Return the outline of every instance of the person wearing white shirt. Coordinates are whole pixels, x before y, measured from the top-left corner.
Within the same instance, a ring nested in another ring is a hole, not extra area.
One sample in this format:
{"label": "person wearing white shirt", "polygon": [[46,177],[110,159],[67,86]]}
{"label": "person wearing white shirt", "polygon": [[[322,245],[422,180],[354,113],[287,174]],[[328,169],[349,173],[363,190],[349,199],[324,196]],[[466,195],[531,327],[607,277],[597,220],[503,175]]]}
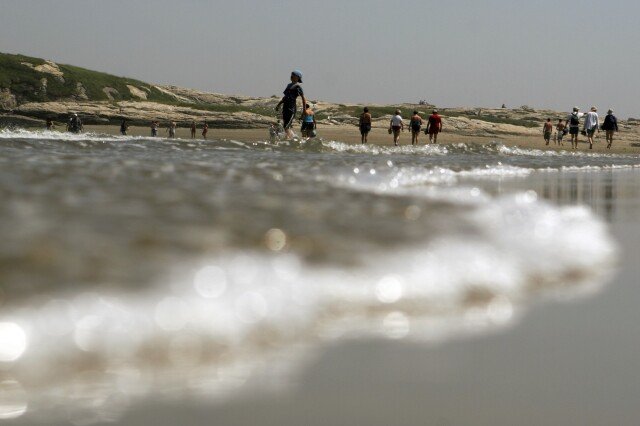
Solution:
{"label": "person wearing white shirt", "polygon": [[586,133],[587,137],[590,147],[589,149],[593,149],[594,135],[597,132],[599,132],[599,118],[597,113],[597,109],[594,105],[586,115],[584,125],[584,130]]}
{"label": "person wearing white shirt", "polygon": [[403,120],[401,116],[401,112],[398,108],[395,113],[390,122],[389,133],[393,133],[394,142],[394,146],[398,146],[398,141],[401,133],[404,129],[404,125]]}

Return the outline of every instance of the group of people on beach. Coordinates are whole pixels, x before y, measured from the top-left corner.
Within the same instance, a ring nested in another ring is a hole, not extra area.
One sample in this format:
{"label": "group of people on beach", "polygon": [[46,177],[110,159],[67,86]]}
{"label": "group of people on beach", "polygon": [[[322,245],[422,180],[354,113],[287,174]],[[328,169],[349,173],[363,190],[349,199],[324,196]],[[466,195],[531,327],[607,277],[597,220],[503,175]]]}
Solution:
{"label": "group of people on beach", "polygon": [[[585,114],[576,106],[566,120],[559,119],[555,126],[549,117],[543,125],[543,135],[546,145],[550,145],[554,129],[556,130],[554,140],[557,145],[564,145],[563,140],[566,135],[570,136],[572,149],[578,149],[578,134],[586,135],[589,149],[593,149],[595,135],[602,130],[606,133],[607,149],[612,147],[614,134],[618,131],[618,121],[610,108],[601,126],[595,105]],[[303,107],[299,119],[302,123],[300,129],[303,138],[311,138],[316,136],[317,123],[314,111],[307,101],[301,84],[303,75],[300,70],[294,70],[279,102],[275,108],[278,113],[281,108],[281,121],[272,123],[269,130],[271,141],[294,138],[293,125],[296,118],[298,98],[301,98]],[[409,120],[408,128],[411,133],[411,145],[417,145],[422,128],[426,124],[424,133],[429,136],[429,143],[437,143],[438,135],[443,130],[442,119],[435,108],[425,121],[418,111],[414,110]],[[401,134],[405,129],[405,122],[398,108],[389,122],[388,133],[393,136],[393,145],[398,147]],[[362,144],[367,144],[372,127],[373,118],[369,108],[365,107],[358,121]],[[67,126],[67,131],[77,133],[83,131],[83,122],[75,112],[70,116]],[[169,138],[175,138],[177,126],[176,121],[171,121],[166,128]],[[151,124],[151,137],[157,137],[160,124],[155,119]],[[194,119],[190,125],[190,137],[195,140],[198,127]],[[120,130],[121,135],[127,135],[129,127],[126,119],[122,119]],[[209,127],[206,120],[202,126],[202,137],[206,140]],[[46,125],[48,130],[53,130],[53,121],[48,119]]]}
{"label": "group of people on beach", "polygon": [[[564,145],[563,138],[568,134],[570,137],[572,149],[578,149],[578,141],[579,133],[586,137],[589,144],[589,149],[593,149],[595,135],[602,130],[605,134],[607,145],[607,149],[611,149],[613,142],[613,136],[619,130],[617,119],[613,113],[613,109],[609,109],[601,126],[597,110],[594,105],[586,114],[580,112],[579,107],[574,107],[572,113],[568,116],[566,120],[559,119],[555,126],[556,132],[554,139],[557,145]],[[543,136],[545,141],[545,145],[550,145],[554,126],[549,117],[543,126]],[[583,128],[581,132],[581,121],[584,117]]]}
{"label": "group of people on beach", "polygon": [[[427,125],[424,131],[429,137],[429,143],[437,143],[438,134],[442,131],[442,119],[437,110],[434,109],[426,121]],[[393,135],[393,140],[394,146],[398,146],[401,133],[405,130],[404,121],[401,115],[401,110],[396,109],[395,113],[391,119],[389,125],[388,133]],[[425,121],[417,110],[414,110],[409,122],[409,129],[412,136],[411,145],[418,145],[418,141],[420,133]],[[363,144],[367,143],[367,135],[371,128],[371,115],[366,107],[360,119],[360,128]]]}

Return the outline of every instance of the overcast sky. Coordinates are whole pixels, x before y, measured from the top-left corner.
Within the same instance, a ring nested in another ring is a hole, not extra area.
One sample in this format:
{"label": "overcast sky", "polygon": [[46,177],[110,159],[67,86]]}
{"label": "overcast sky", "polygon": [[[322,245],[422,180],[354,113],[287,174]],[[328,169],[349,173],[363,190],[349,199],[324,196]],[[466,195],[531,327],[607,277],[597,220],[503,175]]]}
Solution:
{"label": "overcast sky", "polygon": [[490,107],[527,105],[567,110],[575,104],[585,109],[595,103],[601,111],[613,107],[621,118],[640,115],[640,90],[637,77],[640,69],[640,1],[632,0],[589,1],[537,0],[526,2],[519,0],[306,0],[0,0],[0,51],[30,55],[148,81],[223,93],[265,96],[281,93],[293,67],[303,69],[305,93],[312,99],[346,102],[379,103],[416,102],[421,98],[441,106],[479,106]]}

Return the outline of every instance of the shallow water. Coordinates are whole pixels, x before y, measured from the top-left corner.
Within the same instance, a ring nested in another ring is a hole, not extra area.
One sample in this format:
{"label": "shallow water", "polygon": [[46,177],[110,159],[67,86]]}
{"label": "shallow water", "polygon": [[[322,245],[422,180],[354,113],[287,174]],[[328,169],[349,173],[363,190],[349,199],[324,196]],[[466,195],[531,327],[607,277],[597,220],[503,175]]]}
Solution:
{"label": "shallow water", "polygon": [[231,141],[191,141],[15,131],[0,133],[0,279],[3,304],[0,314],[0,417],[36,422],[58,417],[86,424],[116,419],[132,405],[153,397],[223,399],[260,380],[275,388],[286,383],[297,365],[318,347],[366,335],[433,343],[453,334],[489,330],[511,324],[537,299],[551,297],[562,300],[590,295],[609,282],[620,252],[606,225],[634,211],[617,202],[639,203],[640,157],[517,149],[493,143],[390,148],[326,142],[272,144]]}

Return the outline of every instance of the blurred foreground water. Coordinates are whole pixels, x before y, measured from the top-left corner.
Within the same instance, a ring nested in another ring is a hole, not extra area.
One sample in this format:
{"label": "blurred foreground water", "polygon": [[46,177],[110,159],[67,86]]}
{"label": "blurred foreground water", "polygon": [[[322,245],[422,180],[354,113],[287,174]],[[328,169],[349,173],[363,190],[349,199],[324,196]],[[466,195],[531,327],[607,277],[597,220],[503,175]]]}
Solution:
{"label": "blurred foreground water", "polygon": [[408,340],[430,345],[458,334],[488,331],[511,325],[534,301],[550,297],[562,301],[591,295],[609,281],[618,264],[619,250],[606,225],[635,215],[640,198],[640,157],[517,149],[494,143],[389,148],[320,141],[281,144],[174,140],[16,131],[3,131],[0,140],[0,419],[14,419],[19,424],[49,424],[54,421],[88,424],[115,421],[137,404],[157,399],[222,401],[253,387],[275,392],[291,385],[303,362],[326,345],[367,337]]}

